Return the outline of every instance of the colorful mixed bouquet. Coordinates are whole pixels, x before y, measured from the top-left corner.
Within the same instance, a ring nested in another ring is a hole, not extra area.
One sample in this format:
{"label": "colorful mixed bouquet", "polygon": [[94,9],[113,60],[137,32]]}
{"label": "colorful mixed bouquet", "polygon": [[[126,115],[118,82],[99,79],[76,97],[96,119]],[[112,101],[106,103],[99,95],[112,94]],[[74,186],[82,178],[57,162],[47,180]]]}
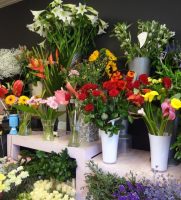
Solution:
{"label": "colorful mixed bouquet", "polygon": [[27,26],[29,30],[35,32],[41,36],[45,38],[45,42],[52,48],[58,48],[59,52],[61,52],[60,58],[62,62],[62,64],[66,67],[71,65],[73,57],[77,54],[85,54],[88,50],[90,46],[94,43],[94,38],[100,34],[105,33],[105,30],[108,26],[108,24],[99,18],[98,13],[95,9],[91,7],[86,5],[82,5],[80,2],[78,6],[74,4],[64,4],[62,0],[55,0],[51,2],[45,10],[37,11],[32,11],[33,17],[34,15],[33,23]]}
{"label": "colorful mixed bouquet", "polygon": [[128,115],[129,101],[127,101],[127,96],[129,93],[129,88],[134,76],[134,73],[129,71],[125,77],[124,75],[122,79],[114,79],[103,82],[102,86],[100,87],[96,84],[88,83],[82,86],[78,93],[78,98],[81,102],[81,104],[82,110],[85,115],[86,121],[92,122],[96,124],[98,128],[105,131],[106,133],[110,132],[112,134],[118,134],[118,130],[120,130],[120,124],[115,122],[117,121],[124,118],[129,116]]}
{"label": "colorful mixed bouquet", "polygon": [[174,95],[176,96],[171,96],[172,92],[172,82],[170,78],[166,77],[158,79],[154,79],[150,77],[149,77],[145,74],[143,74],[139,76],[139,80],[134,81],[132,84],[132,91],[128,97],[128,101],[133,103],[138,109],[138,114],[140,114],[143,118],[150,134],[162,136],[163,135],[169,135],[170,133],[167,129],[170,122],[174,120],[176,116],[175,111],[181,108],[181,101],[177,98],[181,98],[179,94]]}

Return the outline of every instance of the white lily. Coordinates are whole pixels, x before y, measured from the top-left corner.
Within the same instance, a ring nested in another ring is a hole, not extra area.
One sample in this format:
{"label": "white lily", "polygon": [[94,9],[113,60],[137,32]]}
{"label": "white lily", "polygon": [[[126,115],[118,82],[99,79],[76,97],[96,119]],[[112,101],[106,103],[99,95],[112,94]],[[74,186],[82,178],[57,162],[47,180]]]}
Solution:
{"label": "white lily", "polygon": [[49,4],[53,7],[55,7],[56,5],[60,5],[64,2],[61,0],[55,0],[51,3]]}
{"label": "white lily", "polygon": [[146,114],[143,108],[142,108],[137,111],[138,113],[139,114],[143,116],[147,115]]}
{"label": "white lily", "polygon": [[148,32],[143,32],[141,33],[137,36],[140,46],[141,49],[144,45],[146,41],[148,34]]}
{"label": "white lily", "polygon": [[32,11],[31,9],[31,13],[32,13],[34,17],[33,21],[34,21],[38,20],[39,16],[43,11],[44,13],[44,10],[36,11]]}
{"label": "white lily", "polygon": [[81,14],[82,15],[87,12],[86,5],[84,5],[80,3],[79,2],[79,6],[75,9],[77,9],[77,14]]}
{"label": "white lily", "polygon": [[96,15],[98,15],[98,12],[93,8],[89,6],[87,6],[87,10],[91,12]]}
{"label": "white lily", "polygon": [[90,15],[86,14],[86,15],[90,21],[91,21],[92,25],[96,24],[97,20],[98,20],[98,16],[92,15]]}
{"label": "white lily", "polygon": [[108,23],[107,23],[104,21],[100,19],[100,20],[103,30],[107,29],[109,27]]}

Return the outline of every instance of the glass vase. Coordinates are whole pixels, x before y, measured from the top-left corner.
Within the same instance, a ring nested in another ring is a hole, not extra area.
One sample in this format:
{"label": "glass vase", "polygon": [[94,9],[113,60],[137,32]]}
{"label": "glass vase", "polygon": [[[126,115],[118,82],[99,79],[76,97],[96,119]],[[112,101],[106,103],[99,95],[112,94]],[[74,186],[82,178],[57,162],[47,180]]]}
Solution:
{"label": "glass vase", "polygon": [[43,139],[49,141],[53,141],[54,140],[54,136],[53,133],[55,120],[41,120],[43,128]]}
{"label": "glass vase", "polygon": [[29,113],[21,113],[20,115],[20,119],[19,130],[18,134],[23,136],[30,135],[32,133],[31,126],[31,114]]}
{"label": "glass vase", "polygon": [[68,146],[75,147],[76,147],[80,146],[79,133],[79,122],[78,124],[79,116],[79,109],[80,109],[78,105],[75,104],[77,103],[73,103],[72,102],[71,107],[69,107],[68,113],[69,117],[70,127],[71,132],[70,134]]}

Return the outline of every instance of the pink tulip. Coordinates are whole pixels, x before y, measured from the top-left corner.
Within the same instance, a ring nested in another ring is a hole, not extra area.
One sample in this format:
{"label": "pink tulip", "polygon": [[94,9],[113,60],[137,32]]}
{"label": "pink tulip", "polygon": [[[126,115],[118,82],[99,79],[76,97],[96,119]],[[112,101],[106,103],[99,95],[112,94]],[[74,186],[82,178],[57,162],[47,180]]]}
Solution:
{"label": "pink tulip", "polygon": [[162,113],[165,118],[167,115],[169,120],[174,120],[175,118],[176,117],[174,108],[171,107],[169,100],[165,100],[161,105],[162,111]]}
{"label": "pink tulip", "polygon": [[67,91],[63,90],[57,90],[56,92],[55,90],[55,94],[56,102],[61,105],[67,105],[69,103],[69,99],[67,99],[67,97],[69,93]]}

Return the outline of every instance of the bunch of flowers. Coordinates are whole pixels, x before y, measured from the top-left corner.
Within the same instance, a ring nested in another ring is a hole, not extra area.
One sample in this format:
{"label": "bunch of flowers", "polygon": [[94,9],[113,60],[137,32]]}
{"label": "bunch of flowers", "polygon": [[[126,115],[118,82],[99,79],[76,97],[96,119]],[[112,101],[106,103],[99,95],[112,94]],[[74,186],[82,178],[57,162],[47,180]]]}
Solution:
{"label": "bunch of flowers", "polygon": [[22,166],[20,166],[15,169],[14,169],[9,172],[4,174],[2,173],[0,173],[0,192],[6,192],[10,191],[13,187],[20,185],[24,179],[26,179],[29,175],[27,171],[24,171]]}
{"label": "bunch of flowers", "polygon": [[70,82],[73,87],[78,90],[82,86],[86,83],[91,82],[89,83],[100,84],[102,81],[102,79],[110,79],[117,76],[119,79],[121,76],[119,71],[118,73],[118,69],[116,61],[117,61],[117,57],[115,57],[113,53],[107,49],[104,48],[100,50],[95,50],[89,57],[87,60],[85,60],[81,63],[76,64],[72,70],[72,67],[69,71],[68,78],[67,77],[68,82]]}
{"label": "bunch of flowers", "polygon": [[26,197],[26,199],[36,200],[40,200],[44,199],[49,200],[75,200],[75,189],[71,186],[66,183],[59,183],[53,180],[39,180],[34,183],[33,190],[29,193],[23,193],[18,196],[18,199],[21,199],[22,197]]}
{"label": "bunch of flowers", "polygon": [[55,91],[55,96],[51,96],[45,99],[34,96],[33,96],[28,100],[26,101],[26,105],[16,105],[15,107],[21,111],[30,113],[36,116],[38,116],[42,119],[47,120],[56,120],[56,119],[59,115],[63,114],[63,112],[58,110],[59,105],[66,105],[68,104],[70,99],[70,95],[67,91],[63,90],[59,90]]}
{"label": "bunch of flowers", "polygon": [[34,17],[33,24],[27,25],[28,29],[36,33],[45,38],[45,42],[52,47],[56,47],[61,53],[60,58],[64,66],[70,66],[75,53],[82,54],[86,53],[89,48],[94,42],[95,37],[100,34],[105,33],[105,30],[108,26],[108,24],[99,18],[98,13],[95,9],[91,7],[86,5],[82,5],[80,2],[78,6],[74,4],[64,4],[62,0],[55,0],[51,2],[45,10],[37,11],[31,11]]}
{"label": "bunch of flowers", "polygon": [[138,36],[139,43],[132,43],[131,33],[127,30],[132,26],[125,23],[120,23],[120,22],[116,24],[113,31],[113,35],[117,38],[120,43],[121,50],[123,50],[124,54],[128,59],[129,61],[133,59],[135,57],[148,57],[153,60],[158,59],[165,48],[168,42],[175,34],[175,33],[171,31],[167,28],[165,24],[160,24],[159,22],[152,20],[154,21],[140,21],[140,19],[137,23],[138,34],[137,38]]}
{"label": "bunch of flowers", "polygon": [[21,52],[17,49],[0,49],[0,79],[2,79],[12,77],[20,73],[21,68],[16,58],[20,53]]}
{"label": "bunch of flowers", "polygon": [[5,85],[0,85],[0,100],[5,110],[10,111],[16,111],[14,110],[13,109],[13,105],[18,104],[25,104],[28,99],[28,97],[23,95],[24,96],[21,96],[23,89],[24,85],[22,81],[20,80],[16,80],[13,84],[11,88],[9,85],[9,88],[4,86]]}
{"label": "bunch of flowers", "polygon": [[133,103],[137,108],[138,110],[138,114],[140,114],[143,118],[150,134],[156,135],[160,135],[161,136],[165,134],[170,134],[168,130],[167,130],[169,123],[170,122],[174,120],[176,116],[175,114],[175,110],[178,110],[181,106],[181,102],[179,99],[179,95],[171,96],[172,92],[172,82],[170,78],[169,77],[165,77],[157,79],[152,79],[154,78],[149,77],[145,74],[141,74],[143,75],[140,75],[138,80],[132,82],[132,91],[128,97],[128,101]]}
{"label": "bunch of flowers", "polygon": [[88,83],[82,86],[78,93],[78,98],[81,102],[81,106],[84,114],[87,121],[92,122],[96,124],[98,128],[105,131],[106,133],[111,132],[111,134],[117,134],[119,129],[120,129],[120,124],[114,122],[122,118],[128,117],[129,100],[128,102],[127,99],[127,95],[129,95],[129,88],[135,74],[129,71],[125,77],[124,75],[122,79],[114,79],[103,82],[102,86],[100,87],[96,84]]}

